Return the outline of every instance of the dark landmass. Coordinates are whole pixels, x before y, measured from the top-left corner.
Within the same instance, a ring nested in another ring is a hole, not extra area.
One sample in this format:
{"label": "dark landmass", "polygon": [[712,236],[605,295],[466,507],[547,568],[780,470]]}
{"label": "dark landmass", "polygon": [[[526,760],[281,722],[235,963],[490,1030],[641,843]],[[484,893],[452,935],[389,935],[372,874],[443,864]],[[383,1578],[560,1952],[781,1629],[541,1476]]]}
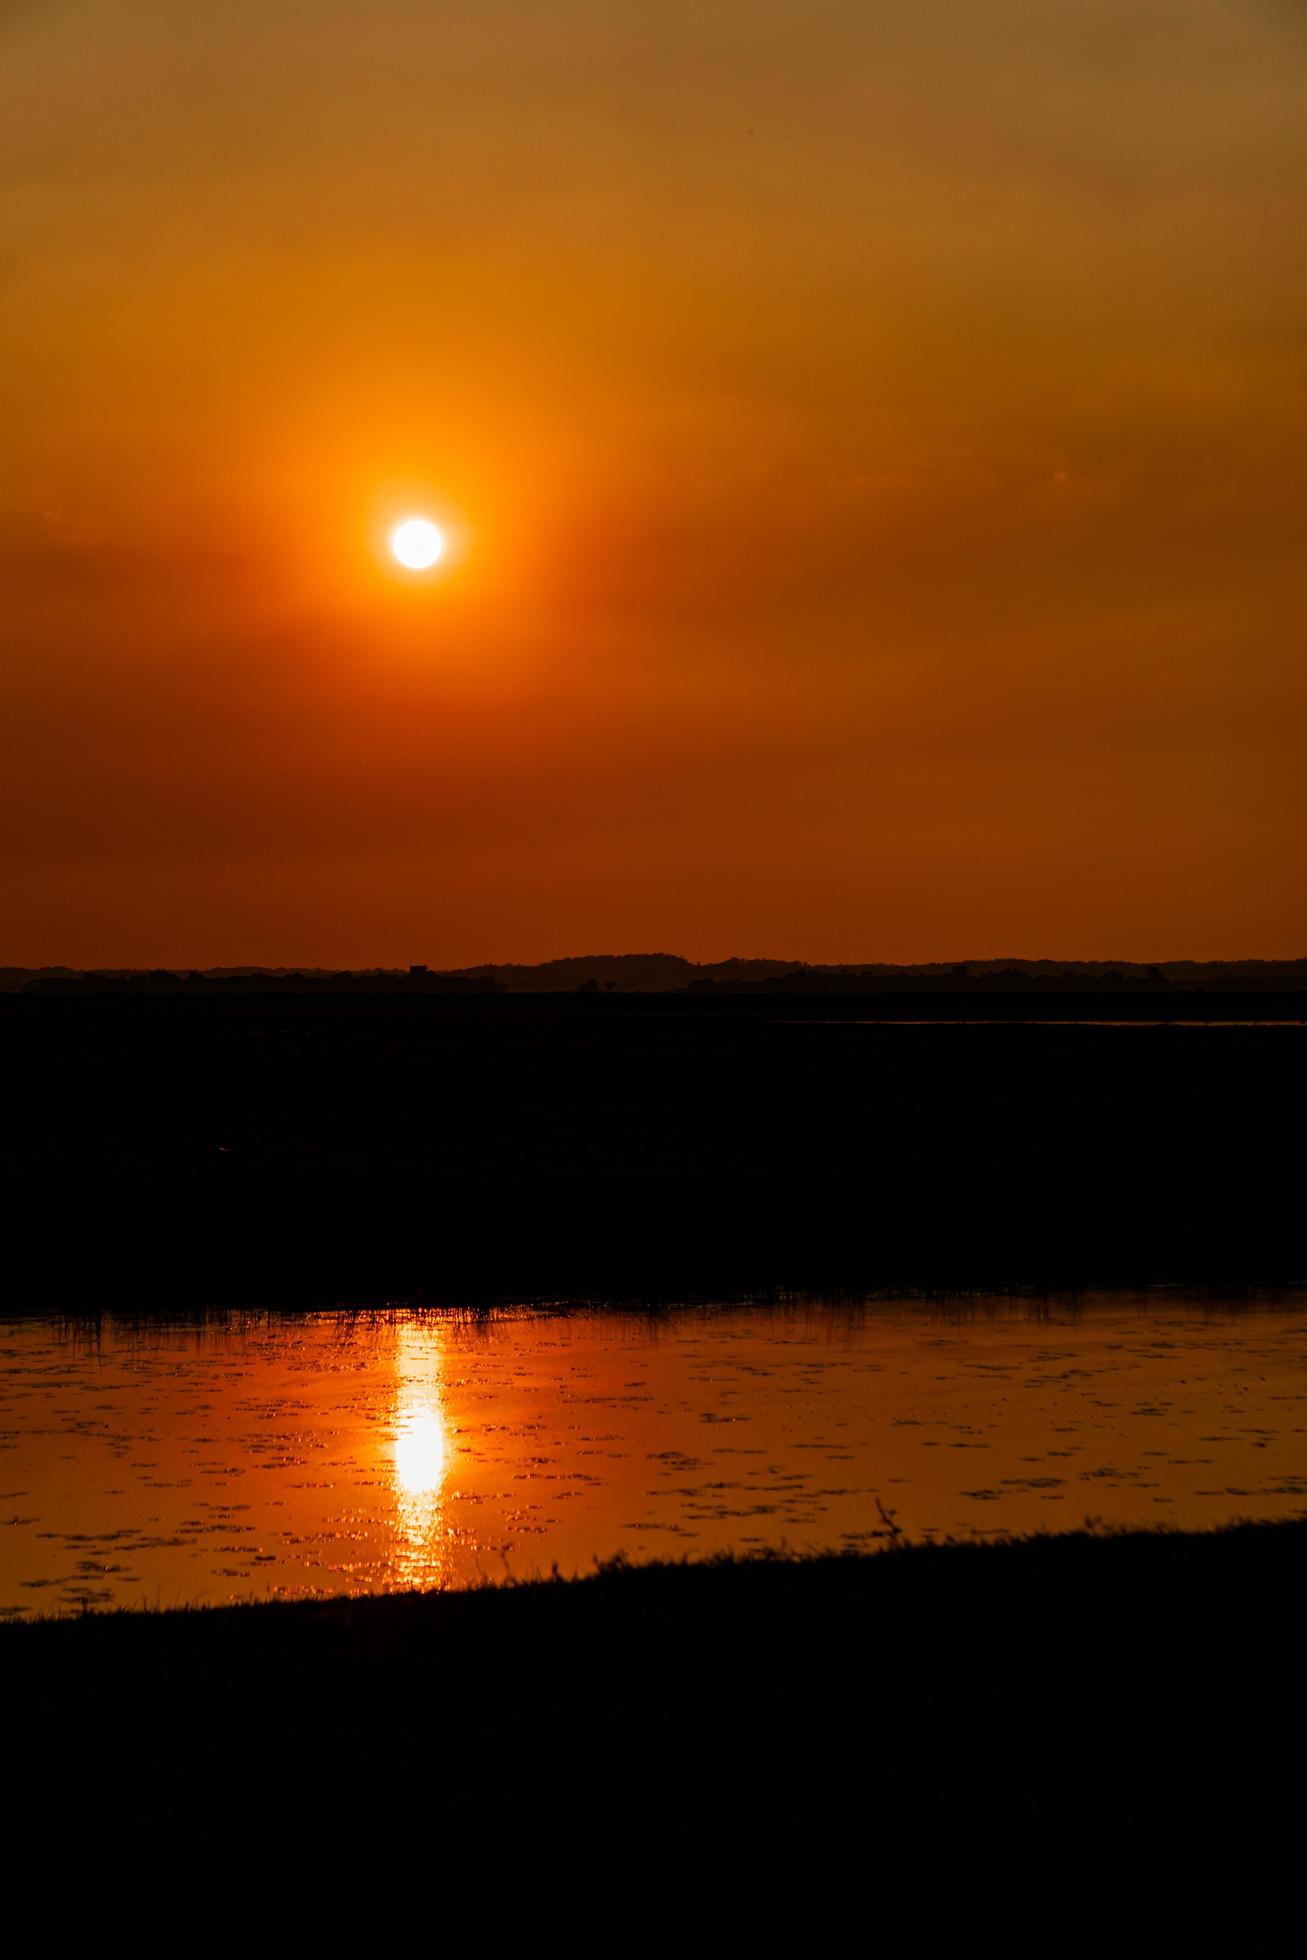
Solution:
{"label": "dark landmass", "polygon": [[1041,1019],[1025,996],[693,995],[413,996],[290,992],[283,994],[13,994],[0,999],[0,1069],[6,1092],[0,1159],[6,1203],[7,1298],[16,1309],[547,1298],[702,1298],[716,1293],[1148,1283],[1278,1283],[1307,1277],[1307,1035],[1291,995],[1061,996]]}
{"label": "dark landmass", "polygon": [[804,1919],[819,1950],[851,1907],[879,1932],[908,1919],[925,1945],[943,1918],[1018,1925],[1038,1906],[1047,1950],[1073,1950],[1085,1918],[1109,1909],[1131,1944],[1184,1920],[1234,1910],[1241,1950],[1251,1950],[1297,1879],[1307,1695],[1297,1658],[1307,1522],[1196,1534],[1075,1534],[987,1546],[911,1547],[872,1555],[609,1570],[583,1582],[213,1611],[98,1616],[0,1628],[7,1704],[4,1842],[9,1851],[52,1832],[78,1849],[120,1832],[151,1861],[180,1838],[203,1867],[241,1851],[284,1870],[292,1851],[345,1861],[341,1886],[379,1883],[359,1862],[364,1846],[385,1845],[396,1882],[428,1870],[443,1896],[487,1873],[508,1894],[528,1852],[546,1860],[553,1904],[532,1898],[532,1910],[589,1916],[612,1890],[644,1916],[661,1898],[695,1919],[718,1900],[731,1918]]}
{"label": "dark landmass", "polygon": [[202,970],[150,969],[0,968],[0,992],[168,992],[499,993],[553,994],[586,991],[653,993],[674,992],[970,993],[1149,994],[1170,990],[1186,993],[1289,993],[1307,990],[1307,959],[1155,963],[1002,959],[945,963],[828,965],[757,958],[695,963],[674,954],[583,955],[534,964],[503,963],[443,970],[416,963],[406,969],[333,970],[316,968],[223,967]]}

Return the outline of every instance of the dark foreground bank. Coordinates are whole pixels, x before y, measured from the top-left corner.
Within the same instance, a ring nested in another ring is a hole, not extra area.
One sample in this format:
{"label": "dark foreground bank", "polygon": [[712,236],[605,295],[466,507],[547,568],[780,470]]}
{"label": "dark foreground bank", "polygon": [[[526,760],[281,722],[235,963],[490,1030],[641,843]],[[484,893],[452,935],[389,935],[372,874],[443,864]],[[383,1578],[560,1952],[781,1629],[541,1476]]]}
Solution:
{"label": "dark foreground bank", "polygon": [[[757,1904],[760,1872],[779,1912],[798,1887],[819,1914],[852,1897],[884,1917],[910,1903],[924,1933],[950,1900],[991,1917],[996,1898],[1014,1915],[1038,1896],[1075,1918],[1109,1900],[1164,1915],[1238,1904],[1244,1936],[1256,1932],[1299,1856],[1307,1695],[1299,1652],[1307,1522],[1203,1534],[1068,1535],[993,1546],[915,1547],[879,1555],[607,1571],[589,1580],[475,1592],[40,1623],[0,1628],[0,1662],[7,1687],[6,1842],[40,1831],[127,1830],[143,1848],[179,1833],[197,1844],[295,1845],[327,1836],[344,1857],[366,1837],[432,1850],[456,1876],[474,1859],[509,1869],[525,1845],[563,1857],[570,1898],[595,1897],[601,1882],[684,1887],[697,1872]],[[1059,1919],[1047,1931],[1062,1946],[1075,1925]]]}
{"label": "dark foreground bank", "polygon": [[529,996],[0,997],[6,1297],[17,1306],[280,1304],[552,1297],[696,1297],[785,1289],[1283,1282],[1307,1276],[1307,1031],[1300,996],[1183,995],[1151,997]]}

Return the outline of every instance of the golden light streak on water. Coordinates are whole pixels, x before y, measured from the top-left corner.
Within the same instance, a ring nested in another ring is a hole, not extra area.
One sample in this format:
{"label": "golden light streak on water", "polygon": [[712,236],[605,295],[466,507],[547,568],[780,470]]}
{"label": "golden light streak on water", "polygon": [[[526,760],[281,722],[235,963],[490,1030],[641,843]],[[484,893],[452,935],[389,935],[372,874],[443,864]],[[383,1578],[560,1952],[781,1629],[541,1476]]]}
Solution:
{"label": "golden light streak on water", "polygon": [[444,1523],[443,1489],[451,1454],[442,1403],[442,1331],[438,1325],[401,1322],[394,1330],[395,1411],[390,1449],[397,1530],[392,1561],[394,1583],[399,1586],[438,1585],[444,1581]]}

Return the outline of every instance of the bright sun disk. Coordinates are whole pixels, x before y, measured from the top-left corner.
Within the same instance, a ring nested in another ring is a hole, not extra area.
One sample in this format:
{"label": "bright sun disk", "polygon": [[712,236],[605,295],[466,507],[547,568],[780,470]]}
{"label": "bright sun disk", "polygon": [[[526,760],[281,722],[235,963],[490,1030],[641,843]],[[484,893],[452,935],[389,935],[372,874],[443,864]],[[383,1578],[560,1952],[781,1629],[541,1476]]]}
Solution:
{"label": "bright sun disk", "polygon": [[444,539],[438,527],[426,518],[412,517],[400,523],[392,534],[390,542],[393,556],[405,568],[417,571],[429,569],[440,560],[444,552]]}

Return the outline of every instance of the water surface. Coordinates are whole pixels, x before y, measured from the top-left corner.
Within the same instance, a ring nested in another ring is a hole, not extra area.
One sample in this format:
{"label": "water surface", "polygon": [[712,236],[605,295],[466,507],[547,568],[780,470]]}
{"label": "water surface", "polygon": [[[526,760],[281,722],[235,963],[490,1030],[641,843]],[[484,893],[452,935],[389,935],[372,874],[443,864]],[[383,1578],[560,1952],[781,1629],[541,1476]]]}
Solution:
{"label": "water surface", "polygon": [[798,1551],[878,1544],[888,1515],[911,1536],[981,1535],[1102,1523],[1200,1525],[1307,1514],[1307,1315],[1297,1299],[1226,1308],[1166,1294],[1040,1307],[1001,1301],[682,1310],[658,1317],[510,1311],[482,1319],[410,1312],[237,1317],[172,1325],[0,1320],[0,1613],[376,1591],[589,1570],[595,1560],[783,1547]]}

